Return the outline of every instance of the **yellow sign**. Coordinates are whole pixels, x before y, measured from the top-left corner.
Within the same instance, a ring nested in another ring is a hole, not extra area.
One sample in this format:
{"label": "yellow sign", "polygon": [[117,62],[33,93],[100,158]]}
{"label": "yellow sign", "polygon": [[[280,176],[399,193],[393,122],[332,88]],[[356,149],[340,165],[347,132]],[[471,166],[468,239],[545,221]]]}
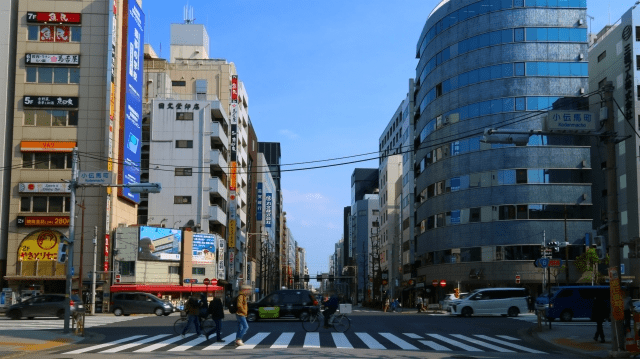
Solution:
{"label": "yellow sign", "polygon": [[610,299],[612,307],[612,315],[615,320],[619,321],[624,320],[624,299],[620,284],[620,280],[618,270],[614,267],[609,268]]}
{"label": "yellow sign", "polygon": [[235,249],[236,245],[235,243],[236,237],[236,220],[230,220],[229,223],[229,230],[228,247],[231,249]]}
{"label": "yellow sign", "polygon": [[59,231],[46,230],[33,232],[23,240],[18,249],[18,260],[21,261],[57,261],[58,247],[62,235]]}

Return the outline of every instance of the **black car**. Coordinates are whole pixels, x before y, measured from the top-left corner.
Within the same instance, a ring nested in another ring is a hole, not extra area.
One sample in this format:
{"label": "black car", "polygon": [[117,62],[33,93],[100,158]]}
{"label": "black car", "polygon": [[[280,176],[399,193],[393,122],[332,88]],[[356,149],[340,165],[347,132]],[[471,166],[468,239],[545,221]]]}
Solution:
{"label": "black car", "polygon": [[111,303],[112,312],[117,316],[135,314],[156,314],[158,317],[163,315],[167,316],[173,312],[174,308],[172,304],[161,299],[149,293],[138,292],[126,293],[128,292],[114,293]]}
{"label": "black car", "polygon": [[259,301],[248,304],[248,311],[247,320],[251,322],[261,319],[286,319],[303,318],[311,312],[319,303],[308,290],[279,290],[270,294]]}
{"label": "black car", "polygon": [[[26,300],[9,307],[6,312],[6,316],[12,319],[18,319],[25,317],[31,319],[35,317],[57,317],[63,320],[65,312],[65,294],[45,294],[32,297]],[[83,312],[84,308],[83,304],[78,295],[70,295],[70,313],[72,316],[74,312]]]}

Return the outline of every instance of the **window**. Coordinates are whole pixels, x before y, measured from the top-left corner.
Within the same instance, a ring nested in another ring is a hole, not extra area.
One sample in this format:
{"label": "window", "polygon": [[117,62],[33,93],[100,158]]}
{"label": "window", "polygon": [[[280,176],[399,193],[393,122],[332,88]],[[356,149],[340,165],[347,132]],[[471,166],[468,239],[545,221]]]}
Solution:
{"label": "window", "polygon": [[23,168],[40,170],[41,169],[45,170],[54,169],[71,169],[71,153],[49,153],[37,152],[35,153],[23,153]]}
{"label": "window", "polygon": [[53,213],[57,212],[64,213],[68,213],[70,208],[70,197],[60,196],[48,196],[37,195],[33,196],[24,196],[20,198],[20,212],[45,213]]}
{"label": "window", "polygon": [[168,269],[168,273],[171,274],[179,274],[179,266],[169,266]]}
{"label": "window", "polygon": [[176,115],[176,120],[180,121],[183,120],[193,120],[193,112],[177,112]]}
{"label": "window", "polygon": [[79,75],[80,73],[79,68],[53,67],[35,67],[31,66],[26,68],[26,83],[45,83],[68,84],[75,84],[79,83]]}
{"label": "window", "polygon": [[175,176],[192,176],[192,168],[175,168]]}
{"label": "window", "polygon": [[524,63],[515,63],[515,75],[518,76],[525,76],[525,67]]}
{"label": "window", "polygon": [[40,126],[44,127],[55,126],[77,126],[78,122],[78,111],[74,110],[24,110],[24,126]]}
{"label": "window", "polygon": [[604,51],[599,55],[598,56],[598,62],[601,62],[604,58],[605,60],[607,53],[606,55],[606,50]]}
{"label": "window", "polygon": [[203,267],[193,267],[192,270],[192,274],[195,275],[205,275],[205,268]]}
{"label": "window", "polygon": [[31,41],[38,41],[39,26],[28,26],[28,40]]}
{"label": "window", "polygon": [[443,93],[442,88],[442,83],[438,83],[440,84],[436,85],[435,90],[436,88],[436,92],[435,96],[438,97],[442,96]]}
{"label": "window", "polygon": [[186,86],[186,81],[172,81],[172,86]]}
{"label": "window", "polygon": [[51,42],[81,42],[81,26],[53,25],[28,25],[27,37],[28,41]]}
{"label": "window", "polygon": [[479,207],[475,208],[470,208],[469,222],[481,222],[481,208]]}
{"label": "window", "polygon": [[120,261],[120,274],[124,276],[134,276],[135,274],[135,261]]}
{"label": "window", "polygon": [[191,196],[174,196],[174,204],[191,204]]}
{"label": "window", "polygon": [[499,220],[511,220],[516,219],[516,210],[515,206],[511,205],[506,205],[502,206],[499,206]]}
{"label": "window", "polygon": [[193,148],[193,141],[191,140],[176,140],[176,144],[175,147],[178,148]]}
{"label": "window", "polygon": [[607,80],[606,76],[605,78],[601,80],[598,84],[598,88],[600,89],[604,87],[606,84]]}

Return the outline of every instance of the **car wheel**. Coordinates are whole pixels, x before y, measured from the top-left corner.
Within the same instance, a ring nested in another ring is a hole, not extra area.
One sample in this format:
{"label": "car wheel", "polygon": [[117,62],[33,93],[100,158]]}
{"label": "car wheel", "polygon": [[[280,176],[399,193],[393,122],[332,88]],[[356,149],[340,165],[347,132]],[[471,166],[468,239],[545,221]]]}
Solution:
{"label": "car wheel", "polygon": [[560,320],[564,322],[568,322],[572,321],[573,316],[572,312],[568,310],[564,310],[561,314],[560,316]]}
{"label": "car wheel", "polygon": [[512,317],[517,317],[519,313],[519,309],[516,307],[510,307],[508,311],[507,316]]}
{"label": "car wheel", "polygon": [[165,313],[164,312],[162,308],[156,308],[154,311],[154,312],[156,315],[157,316],[161,316]]}
{"label": "car wheel", "polygon": [[309,312],[302,312],[300,315],[300,319],[301,321],[305,321],[308,320],[309,316],[310,316]]}
{"label": "car wheel", "polygon": [[257,316],[255,312],[250,312],[252,313],[248,313],[247,318],[246,318],[248,322],[253,322],[257,321]]}
{"label": "car wheel", "polygon": [[115,316],[120,316],[124,314],[122,309],[120,308],[115,308],[113,311],[113,312]]}
{"label": "car wheel", "polygon": [[473,313],[473,312],[472,308],[468,307],[466,307],[462,309],[461,314],[464,317],[470,317]]}
{"label": "car wheel", "polygon": [[60,309],[57,313],[56,316],[60,319],[64,319],[65,315],[65,313],[64,309]]}
{"label": "car wheel", "polygon": [[22,315],[20,310],[14,309],[16,310],[11,310],[5,315],[11,319],[16,320],[20,319]]}

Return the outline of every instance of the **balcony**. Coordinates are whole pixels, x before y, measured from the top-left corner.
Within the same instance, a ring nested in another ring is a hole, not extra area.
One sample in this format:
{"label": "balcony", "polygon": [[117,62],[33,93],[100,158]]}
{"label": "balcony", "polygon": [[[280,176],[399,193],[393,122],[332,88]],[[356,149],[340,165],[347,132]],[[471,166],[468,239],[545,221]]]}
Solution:
{"label": "balcony", "polygon": [[218,122],[212,122],[211,125],[211,137],[212,143],[224,146],[227,150],[229,142],[228,137],[223,130],[223,129],[222,125]]}
{"label": "balcony", "polygon": [[227,190],[223,183],[219,178],[215,177],[209,179],[209,193],[216,194],[218,197],[227,198]]}
{"label": "balcony", "polygon": [[227,220],[227,216],[225,212],[217,205],[212,205],[214,206],[209,206],[209,216],[208,221],[216,223],[221,224],[226,226]]}
{"label": "balcony", "polygon": [[228,174],[228,165],[226,161],[221,152],[221,151],[217,150],[213,150],[211,151],[210,152],[210,165],[215,167],[220,170],[221,170],[226,174]]}

